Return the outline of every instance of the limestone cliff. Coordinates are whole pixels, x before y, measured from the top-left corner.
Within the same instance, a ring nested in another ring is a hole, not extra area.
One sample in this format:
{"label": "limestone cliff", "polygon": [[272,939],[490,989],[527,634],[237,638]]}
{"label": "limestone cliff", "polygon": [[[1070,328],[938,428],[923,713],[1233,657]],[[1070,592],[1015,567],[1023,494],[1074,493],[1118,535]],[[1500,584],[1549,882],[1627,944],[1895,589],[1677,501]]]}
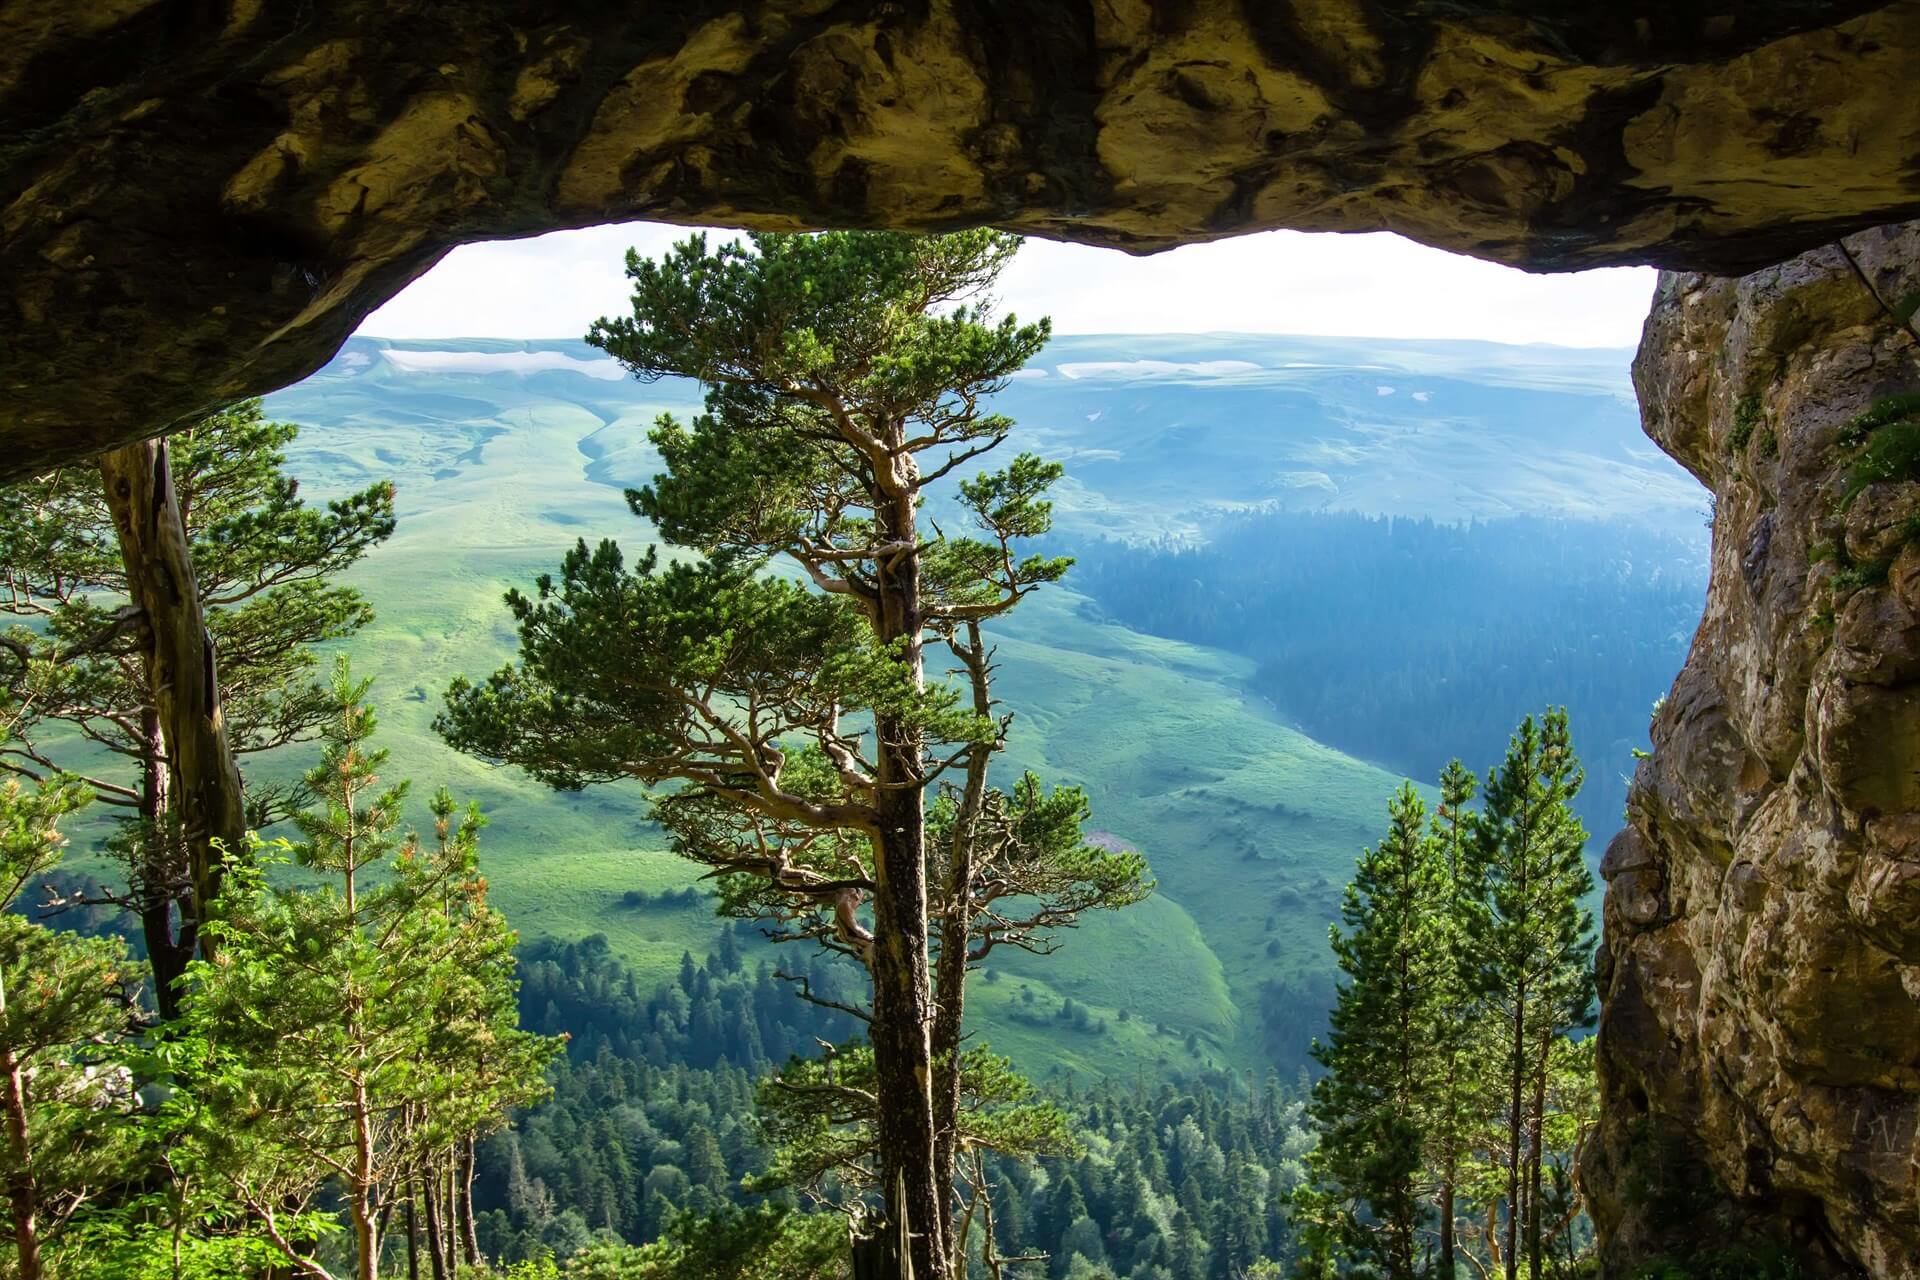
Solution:
{"label": "limestone cliff", "polygon": [[1920,223],[1865,232],[1832,246],[1737,280],[1665,274],[1634,370],[1647,433],[1715,492],[1712,578],[1706,608],[1686,666],[1653,721],[1654,752],[1634,778],[1627,829],[1608,848],[1601,1055],[1606,1121],[1585,1172],[1614,1264],[1705,1244],[1774,1237],[1802,1255],[1815,1274],[1920,1277],[1920,483],[1920,402],[1894,399],[1920,390],[1920,337],[1888,312],[1920,296]]}
{"label": "limestone cliff", "polygon": [[354,0],[315,5],[234,0],[9,0],[0,17],[0,475],[152,433],[213,403],[282,386],[319,366],[365,314],[459,242],[632,217],[727,225],[944,227],[981,223],[1142,250],[1262,228],[1398,231],[1447,248],[1543,270],[1637,261],[1691,269],[1750,270],[1847,231],[1920,214],[1919,0],[1724,0],[1569,4],[1559,0],[800,0],[756,4]]}

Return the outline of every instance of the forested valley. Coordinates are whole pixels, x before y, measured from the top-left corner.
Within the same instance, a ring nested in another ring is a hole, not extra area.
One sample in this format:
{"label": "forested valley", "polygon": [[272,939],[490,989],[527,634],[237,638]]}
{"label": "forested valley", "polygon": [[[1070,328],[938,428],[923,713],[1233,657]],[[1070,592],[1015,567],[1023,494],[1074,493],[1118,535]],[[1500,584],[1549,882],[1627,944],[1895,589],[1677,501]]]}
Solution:
{"label": "forested valley", "polygon": [[1480,759],[1495,756],[1521,716],[1550,704],[1567,706],[1589,777],[1577,807],[1590,831],[1605,834],[1618,826],[1636,750],[1646,747],[1650,713],[1678,670],[1700,615],[1707,575],[1704,530],[1521,516],[1448,525],[1420,519],[1267,508],[1222,516],[1199,540],[1079,545],[1076,580],[1112,615],[1135,629],[1238,651],[1257,662],[1253,687],[1315,738],[1415,778],[1435,777],[1452,758]]}
{"label": "forested valley", "polygon": [[[702,408],[654,421],[652,481],[625,492],[634,548],[580,539],[552,571],[492,584],[506,661],[435,690],[434,732],[457,752],[573,801],[617,788],[642,803],[655,848],[699,875],[681,894],[725,923],[666,980],[643,979],[602,933],[521,938],[492,896],[484,810],[391,754],[377,708],[413,674],[361,641],[373,608],[344,577],[395,533],[395,487],[386,480],[310,505],[286,462],[297,428],[244,401],[171,438],[13,485],[0,512],[0,906],[0,1058],[7,1126],[0,1168],[19,1280],[481,1280],[1234,1280],[1597,1275],[1576,1169],[1594,1118],[1591,832],[1610,830],[1652,697],[1677,664],[1701,581],[1684,539],[1531,520],[1458,525],[1259,510],[1224,521],[1199,545],[1064,545],[1052,518],[1063,465],[1000,447],[1019,433],[991,399],[1048,344],[1049,324],[994,315],[985,300],[1021,242],[986,231],[930,237],[875,233],[765,234],[712,248],[697,234],[657,261],[629,255],[632,314],[598,322],[588,340],[637,378],[697,380]],[[1135,1014],[1033,993],[1058,953],[1154,906],[1156,857],[1101,829],[1090,784],[1056,778],[1044,753],[1014,754],[997,628],[1069,576],[1126,626],[1252,657],[1254,687],[1316,735],[1413,778],[1363,819],[1324,967],[1274,976],[1257,1063],[1219,1070],[1186,1029],[1187,1066],[1118,1070],[1097,1057]],[[1094,1069],[1039,1071],[994,1051],[976,1014],[1009,1005],[1013,1024],[1092,1046]],[[1681,1259],[1663,1277],[1718,1274]]]}

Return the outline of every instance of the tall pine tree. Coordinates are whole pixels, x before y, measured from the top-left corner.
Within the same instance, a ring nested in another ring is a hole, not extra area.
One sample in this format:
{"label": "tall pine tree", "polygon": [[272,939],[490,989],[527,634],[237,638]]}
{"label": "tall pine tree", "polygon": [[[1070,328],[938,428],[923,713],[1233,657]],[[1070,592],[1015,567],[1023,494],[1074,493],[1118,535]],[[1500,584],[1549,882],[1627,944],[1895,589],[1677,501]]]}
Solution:
{"label": "tall pine tree", "polygon": [[1530,1276],[1538,1280],[1542,1265],[1542,1144],[1550,1055],[1556,1039],[1567,1029],[1589,1025],[1593,998],[1593,920],[1585,904],[1594,886],[1584,855],[1586,833],[1569,806],[1583,782],[1564,710],[1549,710],[1539,723],[1530,715],[1511,739],[1505,761],[1486,778],[1482,810],[1470,843],[1472,870],[1482,884],[1484,915],[1475,931],[1472,958],[1478,985],[1502,1034],[1498,1058],[1504,1090],[1506,1199],[1503,1254],[1507,1280],[1516,1280],[1523,1248]]}
{"label": "tall pine tree", "polygon": [[1450,978],[1448,880],[1440,846],[1428,835],[1426,806],[1408,783],[1390,803],[1390,830],[1378,846],[1363,853],[1342,905],[1345,931],[1331,930],[1332,947],[1345,979],[1339,989],[1328,1040],[1313,1051],[1328,1072],[1314,1087],[1313,1112],[1323,1134],[1314,1162],[1316,1181],[1339,1205],[1339,1223],[1352,1257],[1375,1266],[1393,1280],[1412,1280],[1417,1268],[1417,1237],[1426,1216],[1423,1168],[1436,1070],[1436,1035]]}
{"label": "tall pine tree", "polygon": [[[432,805],[439,837],[431,848],[401,830],[407,784],[383,779],[387,753],[370,745],[377,721],[342,658],[330,683],[323,758],[307,777],[321,803],[297,815],[296,860],[320,885],[271,886],[260,866],[235,865],[214,913],[215,958],[190,965],[182,1024],[196,1055],[188,1081],[195,1111],[193,1147],[208,1176],[219,1179],[301,1273],[319,1280],[328,1273],[276,1220],[331,1183],[350,1218],[357,1280],[376,1280],[392,1206],[409,1196],[417,1174],[445,1172],[446,1157],[474,1133],[497,1126],[504,1111],[544,1095],[543,1070],[562,1043],[522,1032],[514,1025],[512,935],[485,903],[474,851],[480,816],[471,809],[459,817],[445,792]],[[436,1231],[435,1257],[446,1264],[446,1233]]]}
{"label": "tall pine tree", "polygon": [[[948,1280],[964,1247],[953,1235],[964,1080],[960,1007],[968,967],[997,945],[1046,951],[1049,935],[1089,909],[1123,905],[1146,892],[1139,856],[1102,851],[1081,839],[1084,797],[1023,782],[1004,792],[988,782],[1008,724],[990,696],[991,655],[980,628],[1068,570],[1069,560],[1026,553],[1024,543],[1048,532],[1057,467],[1023,453],[997,471],[963,472],[1009,437],[1013,424],[985,404],[1047,341],[1048,326],[992,318],[981,298],[1018,248],[1018,238],[984,231],[929,237],[877,233],[765,234],[712,251],[696,236],[656,263],[629,256],[632,315],[597,323],[589,337],[640,377],[691,376],[706,386],[705,411],[686,424],[664,417],[651,435],[667,469],[628,501],[667,540],[698,558],[663,567],[651,553],[630,569],[613,542],[578,547],[533,598],[513,594],[522,660],[481,685],[456,683],[440,728],[455,745],[567,788],[619,778],[678,784],[653,810],[679,853],[719,871],[725,908],[857,959],[868,975],[872,1087],[866,1091],[889,1241],[911,1254],[886,1265],[917,1280]],[[938,480],[953,475],[965,534],[948,534],[922,511]],[[965,673],[964,687],[926,678],[927,649],[945,647]],[[805,580],[764,572],[776,563],[799,567]]]}
{"label": "tall pine tree", "polygon": [[1427,1159],[1432,1178],[1439,1233],[1437,1272],[1444,1280],[1455,1280],[1457,1268],[1456,1209],[1462,1165],[1484,1115],[1485,1087],[1478,1042],[1485,1039],[1470,949],[1480,915],[1479,888],[1469,853],[1475,816],[1468,808],[1478,783],[1472,771],[1456,760],[1449,763],[1440,778],[1440,803],[1433,815],[1430,836],[1437,847],[1444,897],[1439,923],[1446,960],[1439,975],[1434,1046],[1437,1062],[1426,1129]]}

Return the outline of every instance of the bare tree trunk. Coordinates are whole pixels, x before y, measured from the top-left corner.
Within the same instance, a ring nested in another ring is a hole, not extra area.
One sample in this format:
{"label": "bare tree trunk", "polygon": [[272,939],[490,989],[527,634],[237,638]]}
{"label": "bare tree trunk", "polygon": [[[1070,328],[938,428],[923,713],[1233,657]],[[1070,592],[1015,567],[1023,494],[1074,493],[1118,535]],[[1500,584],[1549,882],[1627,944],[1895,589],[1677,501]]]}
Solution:
{"label": "bare tree trunk", "polygon": [[445,1151],[441,1174],[443,1251],[448,1276],[457,1276],[459,1259],[458,1147],[450,1147]]}
{"label": "bare tree trunk", "polygon": [[416,1208],[419,1192],[419,1184],[417,1175],[409,1181],[408,1197],[404,1207],[405,1212],[407,1239],[407,1262],[408,1280],[419,1280],[419,1234]]}
{"label": "bare tree trunk", "polygon": [[[142,834],[136,865],[130,868],[130,884],[139,905],[142,932],[154,981],[158,1014],[164,1022],[173,1022],[179,1016],[179,983],[194,955],[191,941],[183,944],[174,927],[174,907],[180,890],[181,870],[169,829],[168,792],[169,774],[158,710],[150,703],[141,712],[141,782],[139,804]],[[187,915],[191,904],[183,904],[182,917]]]}
{"label": "bare tree trunk", "polygon": [[1531,1127],[1528,1162],[1529,1194],[1526,1226],[1527,1234],[1528,1268],[1530,1280],[1540,1280],[1543,1265],[1541,1197],[1545,1095],[1551,1039],[1550,1029],[1542,1038],[1539,1059],[1535,1066],[1529,1120]]}
{"label": "bare tree trunk", "polygon": [[148,440],[102,454],[99,464],[134,603],[142,609],[152,638],[147,665],[149,687],[166,748],[171,774],[173,804],[186,848],[190,885],[190,908],[180,921],[180,942],[191,952],[199,942],[199,926],[219,887],[222,851],[237,855],[244,845],[245,823],[240,776],[227,737],[219,696],[217,662],[198,593],[188,538],[173,486],[167,442]]}
{"label": "bare tree trunk", "polygon": [[[5,1104],[9,1145],[15,1170],[8,1180],[7,1191],[11,1204],[19,1280],[43,1280],[44,1270],[36,1221],[38,1208],[36,1184],[30,1168],[31,1140],[23,1069],[10,1049],[0,1048],[0,1072],[4,1072]],[[0,994],[0,1011],[4,1011],[4,996]]]}
{"label": "bare tree trunk", "polygon": [[[926,957],[922,844],[917,792],[890,793],[882,806],[886,835],[878,861],[875,940],[872,950],[873,995],[871,1033],[875,1055],[877,1132],[890,1224],[909,1233],[911,1269],[901,1273],[916,1280],[944,1280],[946,1272],[940,1215],[943,1200],[936,1185],[930,1035],[931,1002]],[[899,814],[901,798],[912,800],[912,815]]]}
{"label": "bare tree trunk", "polygon": [[373,1211],[373,1145],[370,1121],[370,1105],[364,1081],[356,1080],[354,1099],[355,1163],[348,1190],[355,1241],[358,1280],[378,1280],[378,1230]]}
{"label": "bare tree trunk", "polygon": [[1443,1280],[1454,1280],[1457,1270],[1455,1256],[1455,1200],[1454,1173],[1450,1170],[1445,1173],[1440,1190],[1438,1210],[1440,1219],[1438,1274]]}

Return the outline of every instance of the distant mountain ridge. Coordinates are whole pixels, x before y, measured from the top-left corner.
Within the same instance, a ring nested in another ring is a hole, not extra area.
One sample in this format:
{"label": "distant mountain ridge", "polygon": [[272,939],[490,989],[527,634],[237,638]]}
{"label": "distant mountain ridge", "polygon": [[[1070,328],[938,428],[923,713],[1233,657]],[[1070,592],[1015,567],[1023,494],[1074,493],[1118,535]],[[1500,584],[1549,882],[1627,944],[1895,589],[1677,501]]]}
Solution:
{"label": "distant mountain ridge", "polygon": [[[1628,372],[1630,351],[1449,341],[1224,335],[1074,335],[1057,337],[997,400],[1019,425],[1014,447],[1030,447],[1069,466],[1060,501],[1063,529],[1122,537],[1194,536],[1208,513],[1260,505],[1458,520],[1527,514],[1586,519],[1636,519],[1667,527],[1697,521],[1705,491],[1641,433]],[[698,388],[675,379],[639,384],[600,351],[576,340],[394,340],[352,338],[333,363],[303,386],[340,379],[376,377],[404,400],[407,382],[431,381],[436,389],[513,385],[580,406],[603,420],[591,446],[596,481],[618,485],[643,484],[656,464],[644,435],[663,400],[694,411]]]}

